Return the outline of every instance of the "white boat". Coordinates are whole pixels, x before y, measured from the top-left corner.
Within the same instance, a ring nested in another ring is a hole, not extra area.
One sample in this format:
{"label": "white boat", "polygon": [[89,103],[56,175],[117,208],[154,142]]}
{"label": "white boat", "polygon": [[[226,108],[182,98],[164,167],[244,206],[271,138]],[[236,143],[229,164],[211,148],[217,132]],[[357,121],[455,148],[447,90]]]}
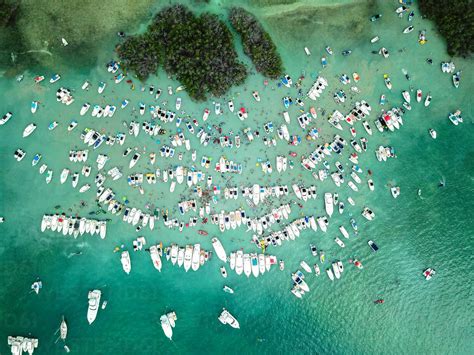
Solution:
{"label": "white boat", "polygon": [[224,262],[227,262],[227,256],[222,244],[217,237],[213,237],[215,238],[212,238],[212,244],[218,258]]}
{"label": "white boat", "polygon": [[69,169],[65,168],[62,171],[62,172],[60,176],[60,183],[63,184],[65,183],[69,175],[70,171]]}
{"label": "white boat", "polygon": [[244,273],[248,278],[252,272],[251,262],[250,259],[250,255],[248,254],[244,254],[243,257],[243,269]]}
{"label": "white boat", "polygon": [[48,170],[47,173],[47,175],[45,179],[46,183],[49,184],[52,180],[53,175],[53,171],[52,170]]}
{"label": "white boat", "polygon": [[221,275],[225,278],[227,278],[227,272],[225,268],[225,266],[221,266],[220,269]]}
{"label": "white boat", "polygon": [[333,196],[331,193],[327,192],[326,194],[325,192],[325,209],[327,214],[331,217],[333,213],[333,206],[334,208],[333,200]]}
{"label": "white boat", "polygon": [[85,115],[90,108],[90,104],[88,103],[84,103],[80,111],[80,115],[82,116]]}
{"label": "white boat", "polygon": [[397,198],[400,194],[400,187],[393,186],[395,187],[391,187],[391,193],[393,197],[393,198]]}
{"label": "white boat", "polygon": [[304,47],[304,52],[305,50],[306,55],[310,56],[311,54],[310,49],[309,51],[308,47]]}
{"label": "white boat", "polygon": [[23,132],[23,138],[25,138],[32,134],[35,130],[37,127],[38,126],[34,123],[30,123],[30,124],[26,126]]}
{"label": "white boat", "polygon": [[239,329],[240,327],[239,323],[234,316],[232,316],[224,307],[223,310],[219,316],[218,318],[221,323],[230,325],[232,328]]}
{"label": "white boat", "polygon": [[130,169],[134,167],[140,158],[141,156],[141,154],[137,152],[135,152],[129,164],[129,167]]}
{"label": "white boat", "polygon": [[31,111],[33,114],[36,113],[37,109],[38,109],[38,105],[39,105],[38,101],[32,101],[31,106]]}
{"label": "white boat", "polygon": [[87,319],[90,325],[91,324],[92,324],[96,318],[100,304],[101,292],[100,290],[92,290],[94,291],[89,291],[88,296],[88,306]]}
{"label": "white boat", "polygon": [[410,103],[411,99],[410,94],[409,92],[405,90],[405,91],[402,92],[402,95],[404,99],[407,103]]}
{"label": "white boat", "polygon": [[372,130],[368,122],[367,121],[363,121],[362,123],[364,128],[369,135],[372,135]]}
{"label": "white boat", "polygon": [[123,251],[121,255],[121,262],[123,269],[127,275],[128,274],[129,274],[131,270],[131,263],[130,256],[128,251]]}
{"label": "white boat", "polygon": [[436,273],[436,271],[434,269],[430,268],[427,269],[423,271],[423,276],[424,276],[426,280],[430,280]]}
{"label": "white boat", "polygon": [[253,91],[252,94],[253,98],[258,102],[260,102],[261,99],[260,98],[258,91]]}
{"label": "white boat", "polygon": [[200,244],[198,243],[194,245],[193,250],[192,260],[192,264],[191,266],[193,271],[197,271],[200,265],[200,250],[201,252]]}
{"label": "white boat", "polygon": [[407,27],[403,30],[404,35],[405,34],[407,34],[412,32],[414,28],[414,27],[415,26],[411,25]]}
{"label": "white boat", "polygon": [[168,339],[172,340],[173,331],[172,328],[170,321],[170,320],[166,314],[164,316],[163,314],[160,318],[161,325],[165,335]]}
{"label": "white boat", "polygon": [[264,274],[266,270],[266,259],[264,254],[259,254],[258,257],[259,270],[260,274]]}
{"label": "white boat", "polygon": [[237,275],[241,275],[243,271],[243,252],[242,250],[238,250],[236,253],[235,262],[235,270]]}
{"label": "white boat", "polygon": [[422,90],[420,89],[419,88],[416,92],[416,100],[418,103],[421,102],[422,98]]}
{"label": "white boat", "polygon": [[344,248],[345,246],[344,242],[337,237],[336,236],[335,241],[341,248]]}
{"label": "white boat", "polygon": [[340,226],[339,229],[343,236],[347,239],[349,239],[349,235],[347,231],[344,226]]}
{"label": "white boat", "polygon": [[185,249],[184,260],[183,264],[186,272],[191,268],[193,253],[193,246],[191,245],[186,245]]}
{"label": "white boat", "polygon": [[259,275],[259,269],[258,258],[256,253],[252,253],[251,255],[250,253],[251,270],[254,277],[258,277]]}
{"label": "white boat", "polygon": [[368,182],[368,186],[370,191],[374,191],[374,183],[372,179],[368,179],[367,184]]}
{"label": "white boat", "polygon": [[305,261],[301,261],[300,264],[300,265],[306,272],[311,273],[312,273],[312,269],[310,267]]}
{"label": "white boat", "polygon": [[433,129],[429,129],[429,133],[432,138],[435,139],[437,138],[437,132]]}
{"label": "white boat", "polygon": [[334,279],[334,275],[331,269],[326,269],[326,272],[330,280],[333,281]]}
{"label": "white boat", "polygon": [[7,112],[0,120],[0,125],[3,125],[7,123],[11,118],[13,114],[11,112]]}
{"label": "white boat", "polygon": [[340,279],[340,275],[341,276],[339,268],[337,262],[333,262],[331,266],[332,266],[333,273],[336,278],[336,279]]}
{"label": "white boat", "polygon": [[64,341],[65,341],[66,337],[67,337],[67,333],[68,329],[67,324],[63,315],[62,320],[60,326],[60,339]]}
{"label": "white boat", "polygon": [[101,94],[104,90],[107,85],[105,82],[100,82],[98,88],[98,93]]}
{"label": "white boat", "polygon": [[424,106],[427,107],[430,105],[432,98],[432,97],[429,93],[426,97],[426,98],[424,102]]}

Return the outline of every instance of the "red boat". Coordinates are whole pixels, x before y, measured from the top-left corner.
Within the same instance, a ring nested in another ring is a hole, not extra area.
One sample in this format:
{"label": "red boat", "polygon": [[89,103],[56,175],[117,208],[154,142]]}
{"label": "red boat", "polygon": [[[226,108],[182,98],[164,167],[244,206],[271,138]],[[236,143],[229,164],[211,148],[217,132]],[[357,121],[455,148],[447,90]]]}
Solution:
{"label": "red boat", "polygon": [[35,83],[39,83],[44,80],[44,76],[36,76],[34,79]]}
{"label": "red boat", "polygon": [[198,230],[198,234],[205,236],[209,235],[207,234],[209,233],[203,230]]}
{"label": "red boat", "polygon": [[384,300],[383,299],[379,299],[373,302],[376,304],[383,304],[384,302]]}

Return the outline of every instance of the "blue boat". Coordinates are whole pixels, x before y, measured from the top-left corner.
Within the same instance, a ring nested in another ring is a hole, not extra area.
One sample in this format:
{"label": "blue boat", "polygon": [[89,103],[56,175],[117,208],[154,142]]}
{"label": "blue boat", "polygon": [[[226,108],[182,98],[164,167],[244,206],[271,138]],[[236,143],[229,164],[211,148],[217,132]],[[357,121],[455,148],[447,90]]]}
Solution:
{"label": "blue boat", "polygon": [[290,76],[289,75],[285,75],[282,79],[281,77],[281,83],[287,87],[290,87],[292,84],[292,80]]}
{"label": "blue boat", "polygon": [[324,69],[327,65],[327,61],[326,57],[323,56],[321,59],[321,63]]}
{"label": "blue boat", "polygon": [[286,109],[287,108],[292,104],[292,102],[291,98],[287,97],[284,97],[283,99],[283,103]]}
{"label": "blue boat", "polygon": [[59,74],[55,74],[51,77],[50,82],[50,83],[54,83],[58,81],[61,78]]}

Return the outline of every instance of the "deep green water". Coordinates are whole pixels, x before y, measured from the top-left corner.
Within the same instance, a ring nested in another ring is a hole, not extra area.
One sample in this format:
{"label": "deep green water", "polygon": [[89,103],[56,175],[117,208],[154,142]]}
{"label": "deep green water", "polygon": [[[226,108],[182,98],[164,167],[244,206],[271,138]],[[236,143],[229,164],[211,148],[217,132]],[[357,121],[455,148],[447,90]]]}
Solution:
{"label": "deep green water", "polygon": [[[283,174],[264,175],[256,165],[257,158],[270,159],[293,150],[300,154],[312,151],[314,143],[305,142],[294,149],[279,140],[276,148],[268,149],[260,139],[249,145],[245,142],[239,150],[199,145],[197,139],[186,132],[199,156],[211,155],[216,161],[222,154],[244,164],[244,174],[231,178],[230,185],[268,184],[301,182],[318,185],[318,199],[306,202],[301,211],[294,208],[290,221],[302,214],[324,215],[324,192],[338,192],[341,198],[354,197],[356,207],[347,205],[344,215],[333,214],[328,233],[304,231],[299,239],[268,250],[287,263],[284,273],[276,269],[256,279],[230,273],[226,281],[219,274],[220,261],[215,258],[197,271],[187,273],[165,261],[162,274],[156,272],[146,251],[131,253],[132,271],[128,277],[121,269],[119,256],[111,251],[123,242],[131,252],[131,243],[138,233],[112,214],[106,240],[88,236],[75,240],[52,232],[40,233],[41,215],[55,212],[54,206],[61,205],[59,210],[85,216],[94,209],[95,189],[81,195],[68,183],[61,185],[58,178],[64,166],[79,172],[83,165],[68,161],[68,150],[84,147],[78,135],[87,126],[111,133],[126,132],[121,121],[130,121],[139,102],[154,103],[150,94],[131,89],[123,82],[116,86],[103,66],[113,55],[116,28],[140,30],[150,18],[149,2],[142,1],[133,17],[119,1],[113,14],[106,17],[100,5],[93,16],[105,19],[104,32],[88,31],[90,18],[73,16],[75,7],[57,13],[60,18],[76,18],[74,33],[90,33],[90,57],[80,65],[73,60],[74,40],[64,49],[58,43],[63,34],[58,34],[52,57],[29,69],[21,83],[6,77],[0,78],[0,115],[10,110],[15,114],[11,121],[0,128],[0,151],[2,158],[0,214],[7,220],[0,227],[2,242],[0,249],[1,300],[0,353],[7,354],[6,335],[31,335],[39,338],[38,354],[62,354],[62,344],[53,342],[62,314],[69,323],[68,347],[77,354],[224,353],[362,353],[465,354],[472,348],[472,257],[474,170],[472,116],[472,61],[455,58],[456,67],[463,71],[460,89],[453,88],[450,75],[441,72],[439,63],[448,59],[443,41],[436,33],[433,24],[416,16],[412,34],[400,34],[409,23],[395,15],[396,1],[306,1],[302,2],[278,1],[279,6],[263,0],[243,3],[256,14],[275,39],[288,73],[295,79],[304,72],[303,89],[305,93],[319,71],[329,82],[329,87],[315,105],[329,112],[336,108],[347,114],[356,100],[365,99],[373,108],[369,121],[375,120],[380,93],[387,94],[387,109],[402,102],[401,91],[411,87],[432,93],[433,103],[426,108],[412,100],[413,109],[404,116],[405,125],[396,133],[373,133],[367,153],[360,155],[360,167],[373,170],[374,193],[363,183],[358,194],[346,187],[336,188],[331,180],[317,181],[295,161],[295,169]],[[281,98],[297,91],[277,88],[274,82],[265,87],[262,76],[251,75],[245,85],[218,99],[225,107],[228,97],[249,108],[249,117],[244,123],[228,112],[218,118],[211,114],[210,124],[223,123],[223,132],[242,132],[247,126],[262,131],[263,122],[283,123]],[[254,251],[244,228],[222,234],[211,225],[178,232],[166,229],[159,220],[158,229],[139,232],[151,243],[199,243],[211,250],[210,236],[217,234],[228,252],[243,247],[246,252]],[[305,277],[312,291],[301,300],[292,296],[290,272],[298,269],[301,259],[313,264],[309,242],[326,251],[327,263],[341,258],[346,268],[341,280],[332,283],[325,275]],[[192,194],[183,184],[170,196],[168,182],[145,186],[145,196],[130,188],[124,178],[105,184],[129,199],[132,206],[143,208],[149,201],[178,217],[177,202]],[[138,138],[127,137],[124,147],[103,145],[91,154],[87,163],[94,166],[97,153],[107,153],[111,159],[105,167],[122,166],[125,177],[130,171],[121,154],[126,146],[146,147],[147,152],[158,151],[161,144],[141,133]],[[109,120],[78,115],[83,102],[120,105],[122,98],[130,98],[130,105]],[[344,105],[335,104],[331,95],[342,86],[337,78],[341,73],[359,72],[361,93],[353,97],[345,86],[349,98]],[[90,327],[86,320],[88,289],[100,288],[109,303]],[[360,235],[347,241],[343,250],[333,242],[341,223],[350,230],[349,213],[359,222]],[[159,316],[173,309],[178,317],[172,343],[166,339],[159,324]],[[49,186],[30,163],[37,151],[54,171],[53,182]],[[241,196],[237,201],[220,201],[212,210],[231,210],[243,205],[251,216],[262,216],[269,208],[263,206],[252,212]],[[200,121],[204,107],[214,108],[211,102],[195,104],[181,91],[182,109]],[[25,24],[26,38],[45,40],[55,36],[46,25]],[[374,149],[381,144],[394,146],[399,157],[380,164],[375,158]],[[216,318],[224,305],[240,321],[240,331],[220,324]],[[75,102],[69,107],[56,103],[55,92],[60,85],[74,89]],[[213,2],[206,5],[191,4],[199,11],[207,10],[222,14],[231,1]],[[322,118],[314,122],[321,131],[319,142],[328,141],[336,131]],[[59,83],[34,85],[32,77],[43,73],[47,79],[56,71],[63,76]],[[147,82],[163,89],[180,85],[161,73]],[[296,122],[298,107],[291,107],[290,134],[306,135]],[[160,168],[192,163],[188,152],[183,161],[156,159]],[[464,123],[456,128],[446,117],[458,108],[463,111]],[[319,59],[328,44],[336,51],[324,70]],[[359,215],[363,206],[370,206],[378,217],[369,223]],[[39,275],[44,285],[40,295],[30,294],[30,285]],[[429,283],[421,276],[422,269],[432,266],[438,273]],[[29,138],[22,138],[22,130],[31,121],[39,126]],[[392,53],[387,60],[370,52],[385,45]],[[13,151],[21,146],[28,156],[18,164],[12,157]],[[427,28],[429,42],[421,47],[417,41],[417,32]],[[152,170],[144,156],[132,171],[141,172]],[[402,193],[396,201],[391,197],[388,184],[400,185]],[[356,256],[365,266],[361,272],[346,261]],[[384,87],[383,73],[389,73],[393,83],[392,93]],[[30,100],[40,100],[41,106],[35,115],[30,114]],[[343,157],[329,157],[328,162],[346,161],[351,148],[344,149]],[[375,239],[381,251],[372,254],[366,240]],[[96,90],[100,79],[109,83],[102,97]],[[79,88],[86,78],[95,86],[87,93]],[[71,119],[79,120],[79,126],[69,134],[66,128]],[[173,110],[175,98],[164,92],[159,102],[168,101]],[[376,13],[384,14],[381,21],[371,24],[367,18]],[[215,181],[223,188],[227,182],[209,169]],[[251,97],[252,90],[258,90],[263,100],[257,104]],[[55,119],[61,124],[51,133],[46,126]],[[81,176],[79,184],[93,183],[94,169],[89,179]],[[234,288],[234,296],[221,290],[224,283]],[[428,128],[437,129],[438,140],[430,139]],[[351,47],[351,57],[341,57],[340,51]],[[198,236],[198,228],[207,229],[209,237]],[[413,79],[407,82],[401,68],[407,69]],[[368,40],[377,34],[382,39],[374,45]],[[447,187],[438,189],[438,181],[444,177]],[[313,55],[307,58],[302,48],[309,47]],[[386,299],[383,305],[372,304],[378,298]],[[175,123],[165,125],[170,132],[176,129]],[[90,3],[83,14],[95,12]],[[358,122],[358,135],[367,136]],[[273,204],[296,199],[291,195]],[[349,141],[347,125],[341,135]],[[67,257],[80,250],[82,256]],[[89,206],[79,208],[81,199]],[[435,65],[424,62],[430,56]],[[416,193],[421,188],[423,200]]]}

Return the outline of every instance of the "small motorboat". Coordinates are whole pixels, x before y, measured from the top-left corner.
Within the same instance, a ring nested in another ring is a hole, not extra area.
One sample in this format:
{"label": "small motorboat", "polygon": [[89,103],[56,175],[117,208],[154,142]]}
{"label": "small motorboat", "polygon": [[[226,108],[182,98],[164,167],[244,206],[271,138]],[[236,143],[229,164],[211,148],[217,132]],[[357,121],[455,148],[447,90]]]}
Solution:
{"label": "small motorboat", "polygon": [[285,264],[283,260],[280,260],[279,263],[279,267],[280,271],[283,271],[285,268]]}
{"label": "small motorboat", "polygon": [[342,248],[346,247],[345,246],[344,242],[339,238],[337,237],[334,239],[337,244]]}
{"label": "small motorboat", "polygon": [[402,91],[402,95],[404,100],[406,101],[404,102],[410,103],[411,101],[410,93],[409,92],[405,90],[406,91]]}
{"label": "small motorboat", "polygon": [[240,327],[239,323],[235,317],[230,314],[224,307],[223,310],[221,314],[220,314],[218,318],[221,323],[230,325],[232,328],[239,329]]}
{"label": "small motorboat", "polygon": [[387,75],[389,74],[384,74],[384,81],[386,86],[390,91],[392,88],[392,84],[389,76]]}
{"label": "small motorboat", "polygon": [[397,198],[400,194],[400,187],[394,186],[395,187],[391,187],[391,193],[393,197],[393,198]]}
{"label": "small motorboat", "polygon": [[452,78],[454,87],[457,88],[459,87],[460,81],[461,72],[459,71],[454,74],[453,74]]}
{"label": "small motorboat", "polygon": [[220,269],[220,270],[222,277],[227,278],[227,272],[225,266],[221,266]]}
{"label": "small motorboat", "polygon": [[281,83],[285,86],[289,88],[292,84],[292,80],[290,76],[289,75],[285,75],[285,76],[281,78]]}
{"label": "small motorboat", "polygon": [[349,56],[352,52],[352,50],[348,49],[346,50],[344,50],[341,52],[343,56]]}
{"label": "small motorboat", "polygon": [[32,162],[32,166],[33,166],[37,165],[40,160],[41,160],[42,156],[41,154],[36,154],[33,159]]}
{"label": "small motorboat", "polygon": [[371,22],[374,22],[378,20],[382,17],[382,14],[375,14],[377,15],[373,15],[370,19]]}
{"label": "small motorboat", "polygon": [[422,45],[426,44],[427,41],[426,36],[426,32],[427,31],[423,30],[419,32],[418,41],[420,45]]}
{"label": "small motorboat", "polygon": [[98,89],[98,93],[101,94],[105,89],[107,85],[106,83],[101,81],[99,84]]}
{"label": "small motorboat", "polygon": [[333,55],[333,50],[328,46],[325,47],[326,52],[330,55]]}
{"label": "small motorboat", "polygon": [[45,79],[45,77],[41,75],[42,76],[36,76],[34,79],[35,83],[37,84],[41,82]]}
{"label": "small motorboat", "polygon": [[72,120],[69,125],[67,129],[69,132],[73,130],[78,124],[78,122],[74,120]]}
{"label": "small motorboat", "polygon": [[61,77],[59,74],[55,74],[51,77],[50,82],[50,83],[54,83],[58,81]]}
{"label": "small motorboat", "polygon": [[7,112],[0,120],[0,125],[3,125],[7,123],[11,118],[13,114],[11,112]]}
{"label": "small motorboat", "polygon": [[371,43],[375,43],[379,41],[380,37],[378,36],[373,37],[370,41]]}
{"label": "small motorboat", "polygon": [[422,90],[420,89],[419,88],[416,92],[416,100],[418,103],[421,102],[422,98]]}
{"label": "small motorboat", "polygon": [[35,123],[30,123],[32,124],[27,125],[23,132],[23,138],[25,138],[32,134],[35,130],[37,127]]}
{"label": "small motorboat", "polygon": [[434,269],[430,268],[427,269],[423,271],[423,276],[424,276],[426,280],[430,280],[436,273],[436,271]]}
{"label": "small motorboat", "polygon": [[428,94],[424,102],[424,106],[427,107],[430,105],[432,98],[433,97],[429,94]]}
{"label": "small motorboat", "polygon": [[39,105],[38,101],[32,101],[31,106],[31,111],[33,114],[36,113],[36,112],[38,108],[38,103]]}
{"label": "small motorboat", "polygon": [[411,25],[407,27],[403,30],[403,34],[407,34],[412,32],[414,30],[414,26],[412,25]]}
{"label": "small motorboat", "polygon": [[437,132],[433,129],[429,129],[429,133],[432,138],[435,139],[437,138]]}
{"label": "small motorboat", "polygon": [[40,294],[39,293],[42,288],[42,283],[38,278],[38,280],[34,282],[31,286],[31,288],[36,294]]}
{"label": "small motorboat", "polygon": [[258,102],[260,102],[260,97],[258,91],[253,91],[252,94],[253,98]]}
{"label": "small motorboat", "polygon": [[384,47],[383,47],[379,50],[379,54],[381,54],[384,58],[388,58],[389,56],[389,51]]}
{"label": "small motorboat", "polygon": [[375,243],[374,241],[370,240],[368,242],[369,247],[371,248],[373,252],[377,252],[379,248],[378,247]]}
{"label": "small motorboat", "polygon": [[325,68],[327,65],[328,64],[327,59],[324,55],[322,58],[321,56],[321,63],[323,68]]}

